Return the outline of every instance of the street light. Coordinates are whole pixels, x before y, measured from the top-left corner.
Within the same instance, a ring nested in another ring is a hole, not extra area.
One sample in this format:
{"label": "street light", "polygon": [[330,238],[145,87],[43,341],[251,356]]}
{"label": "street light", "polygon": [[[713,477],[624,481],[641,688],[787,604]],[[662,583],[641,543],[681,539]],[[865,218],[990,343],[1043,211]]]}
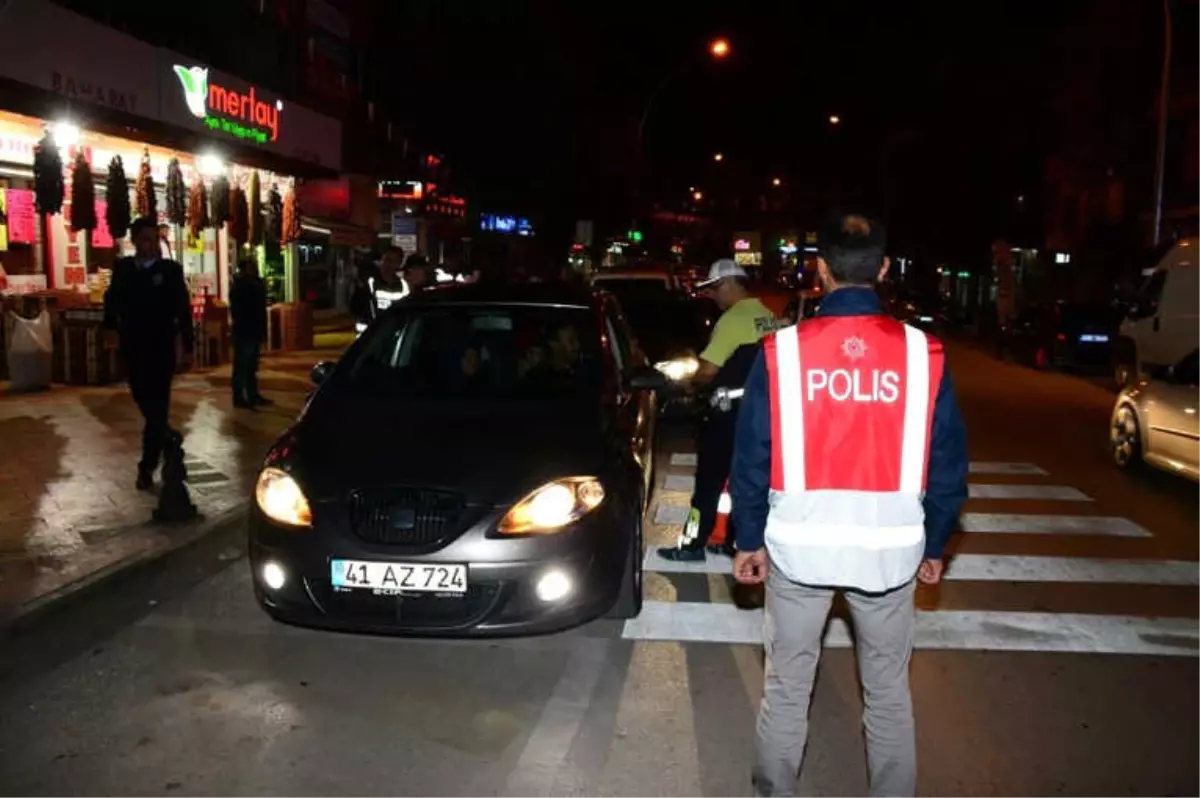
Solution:
{"label": "street light", "polygon": [[721,59],[725,58],[729,53],[731,48],[727,39],[719,38],[712,41],[710,45],[709,52],[714,58]]}
{"label": "street light", "polygon": [[829,124],[837,126],[841,121],[839,115],[831,115],[829,118]]}
{"label": "street light", "polygon": [[772,185],[776,187],[777,187],[781,186],[782,180],[778,177],[776,177],[772,179]]}
{"label": "street light", "polygon": [[714,161],[719,162],[723,161],[724,157],[723,153],[717,153],[713,155]]}
{"label": "street light", "polygon": [[702,200],[704,195],[702,191],[696,190],[698,191],[694,191],[692,195],[694,200],[698,202]]}

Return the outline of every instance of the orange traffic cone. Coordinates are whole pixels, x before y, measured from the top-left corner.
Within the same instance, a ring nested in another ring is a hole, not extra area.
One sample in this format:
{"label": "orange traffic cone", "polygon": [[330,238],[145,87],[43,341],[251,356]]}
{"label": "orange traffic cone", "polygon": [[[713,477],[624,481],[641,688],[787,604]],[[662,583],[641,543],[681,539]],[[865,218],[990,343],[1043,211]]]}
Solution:
{"label": "orange traffic cone", "polygon": [[728,481],[720,496],[713,530],[709,540],[709,545],[722,545],[727,542],[729,518],[731,511],[731,499],[728,489]]}

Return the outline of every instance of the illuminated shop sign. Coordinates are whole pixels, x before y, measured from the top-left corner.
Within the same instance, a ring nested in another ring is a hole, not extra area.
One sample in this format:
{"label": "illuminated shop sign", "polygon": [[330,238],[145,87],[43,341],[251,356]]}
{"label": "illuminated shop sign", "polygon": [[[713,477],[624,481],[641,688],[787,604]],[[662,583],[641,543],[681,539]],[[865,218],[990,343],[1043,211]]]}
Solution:
{"label": "illuminated shop sign", "polygon": [[424,194],[423,185],[420,181],[387,180],[378,182],[378,197],[382,198],[416,200],[421,200]]}
{"label": "illuminated shop sign", "polygon": [[746,252],[751,250],[751,242],[748,240],[743,238],[735,240],[734,245],[734,250],[738,252]]}
{"label": "illuminated shop sign", "polygon": [[273,103],[259,96],[254,85],[243,93],[209,80],[209,69],[197,66],[186,67],[177,64],[172,67],[179,80],[188,111],[212,130],[262,144],[278,141],[282,101],[277,99]]}
{"label": "illuminated shop sign", "polygon": [[529,236],[534,235],[534,228],[528,219],[519,217],[490,214],[481,214],[480,230],[510,235]]}

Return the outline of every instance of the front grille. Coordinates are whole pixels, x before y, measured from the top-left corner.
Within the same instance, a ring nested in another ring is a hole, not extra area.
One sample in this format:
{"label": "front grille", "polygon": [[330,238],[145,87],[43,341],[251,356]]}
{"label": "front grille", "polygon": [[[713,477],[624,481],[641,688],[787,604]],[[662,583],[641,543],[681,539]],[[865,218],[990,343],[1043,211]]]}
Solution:
{"label": "front grille", "polygon": [[453,493],[408,487],[395,487],[353,492],[349,498],[350,520],[355,534],[362,540],[377,544],[421,546],[429,546],[439,543],[455,532],[464,508],[462,496]]}

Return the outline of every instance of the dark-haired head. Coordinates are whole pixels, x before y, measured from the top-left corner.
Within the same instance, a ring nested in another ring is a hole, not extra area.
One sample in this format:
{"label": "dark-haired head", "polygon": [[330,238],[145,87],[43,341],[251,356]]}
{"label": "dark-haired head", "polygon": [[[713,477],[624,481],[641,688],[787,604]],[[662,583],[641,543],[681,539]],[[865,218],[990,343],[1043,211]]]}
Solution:
{"label": "dark-haired head", "polygon": [[885,255],[886,235],[883,226],[865,215],[850,213],[836,216],[820,236],[820,251],[818,261],[819,275],[830,291],[844,286],[871,286],[884,278],[890,261]]}
{"label": "dark-haired head", "polygon": [[134,245],[138,259],[145,260],[156,258],[161,255],[159,240],[159,228],[157,222],[151,217],[139,217],[132,222],[129,231],[130,239]]}

